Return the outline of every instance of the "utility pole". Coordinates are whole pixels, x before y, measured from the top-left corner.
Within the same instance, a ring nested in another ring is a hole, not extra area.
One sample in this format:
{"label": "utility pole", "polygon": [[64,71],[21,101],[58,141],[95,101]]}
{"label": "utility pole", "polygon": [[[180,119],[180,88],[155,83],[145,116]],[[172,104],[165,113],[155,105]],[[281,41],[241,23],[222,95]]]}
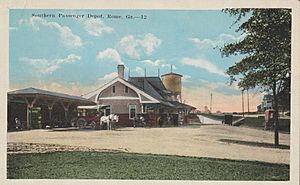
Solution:
{"label": "utility pole", "polygon": [[242,91],[242,114],[244,118],[244,94],[243,96],[244,92],[244,88]]}
{"label": "utility pole", "polygon": [[249,97],[248,88],[247,91],[247,98],[248,110],[248,116],[250,112],[249,109]]}
{"label": "utility pole", "polygon": [[212,93],[211,93],[210,106],[210,111],[212,114]]}

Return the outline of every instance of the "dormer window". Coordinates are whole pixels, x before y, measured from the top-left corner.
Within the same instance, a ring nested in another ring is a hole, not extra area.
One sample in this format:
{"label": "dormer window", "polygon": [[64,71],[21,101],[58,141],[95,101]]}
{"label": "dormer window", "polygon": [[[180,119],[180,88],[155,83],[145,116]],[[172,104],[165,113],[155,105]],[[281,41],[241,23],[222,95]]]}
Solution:
{"label": "dormer window", "polygon": [[115,93],[115,86],[112,86],[112,93]]}
{"label": "dormer window", "polygon": [[129,93],[127,92],[129,91],[127,86],[125,86],[125,93]]}

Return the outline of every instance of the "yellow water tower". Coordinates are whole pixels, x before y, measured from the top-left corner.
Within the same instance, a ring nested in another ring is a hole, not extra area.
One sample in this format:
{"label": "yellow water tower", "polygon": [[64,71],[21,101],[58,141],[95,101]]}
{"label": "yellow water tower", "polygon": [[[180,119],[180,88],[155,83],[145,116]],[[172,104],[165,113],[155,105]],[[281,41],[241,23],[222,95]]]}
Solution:
{"label": "yellow water tower", "polygon": [[162,81],[167,90],[170,91],[172,98],[174,101],[178,101],[182,102],[181,92],[182,90],[182,83],[181,81],[182,75],[175,73],[174,74],[171,70],[171,73],[164,74],[160,77],[162,77]]}

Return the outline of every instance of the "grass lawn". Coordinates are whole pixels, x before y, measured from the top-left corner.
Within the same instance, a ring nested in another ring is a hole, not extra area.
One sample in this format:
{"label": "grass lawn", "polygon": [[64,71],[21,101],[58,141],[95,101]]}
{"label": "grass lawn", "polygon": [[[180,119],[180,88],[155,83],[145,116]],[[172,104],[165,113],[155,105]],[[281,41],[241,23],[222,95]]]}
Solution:
{"label": "grass lawn", "polygon": [[10,179],[127,179],[170,180],[276,180],[289,180],[289,165],[279,164],[273,164],[254,161],[248,161],[226,160],[210,158],[187,157],[160,155],[144,154],[122,153],[88,152],[76,152],[66,152],[23,154],[8,154],[7,178]]}
{"label": "grass lawn", "polygon": [[[264,117],[245,117],[245,119],[239,122],[237,126],[247,127],[259,129],[264,129],[264,125],[265,121]],[[279,119],[279,130],[282,131],[290,133],[290,119]],[[216,120],[221,121],[224,119],[224,115],[220,114],[209,114],[201,113],[200,115]],[[233,121],[235,121],[243,117],[241,116],[233,116]]]}

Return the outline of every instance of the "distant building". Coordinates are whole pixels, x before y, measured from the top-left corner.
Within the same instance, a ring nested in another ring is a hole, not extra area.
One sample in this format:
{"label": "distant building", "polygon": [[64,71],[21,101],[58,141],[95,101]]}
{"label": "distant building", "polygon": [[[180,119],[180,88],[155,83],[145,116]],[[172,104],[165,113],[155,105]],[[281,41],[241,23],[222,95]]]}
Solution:
{"label": "distant building", "polygon": [[128,126],[132,125],[133,121],[137,114],[148,114],[152,125],[157,125],[157,118],[160,117],[164,118],[168,116],[172,116],[173,122],[177,123],[181,120],[191,111],[196,109],[195,107],[182,103],[181,102],[181,75],[174,73],[170,73],[162,75],[163,81],[158,76],[154,77],[129,77],[127,81],[124,78],[124,65],[118,65],[118,77],[117,77],[103,86],[87,94],[83,95],[83,97],[92,101],[100,105],[106,105],[107,107],[103,113],[107,115],[112,113],[119,115],[120,119],[119,123]]}
{"label": "distant building", "polygon": [[264,112],[264,111],[269,109],[273,109],[273,96],[269,94],[265,95],[264,94],[263,100],[261,104],[257,106],[257,111],[260,112]]}
{"label": "distant building", "polygon": [[211,112],[207,106],[204,106],[204,113],[206,114],[210,114]]}

